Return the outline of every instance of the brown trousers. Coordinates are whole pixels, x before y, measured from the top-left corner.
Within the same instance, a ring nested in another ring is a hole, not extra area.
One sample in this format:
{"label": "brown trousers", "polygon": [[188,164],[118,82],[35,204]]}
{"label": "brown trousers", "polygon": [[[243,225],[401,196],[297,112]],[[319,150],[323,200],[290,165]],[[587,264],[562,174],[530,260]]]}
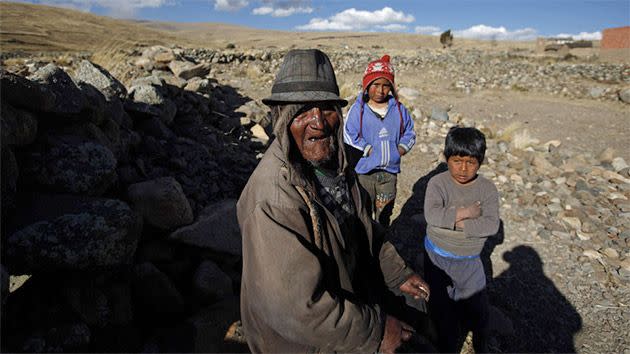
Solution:
{"label": "brown trousers", "polygon": [[397,175],[384,171],[378,171],[368,174],[358,174],[359,183],[367,192],[370,198],[370,203],[373,220],[375,220],[385,227],[389,226],[390,220],[393,210],[396,194]]}

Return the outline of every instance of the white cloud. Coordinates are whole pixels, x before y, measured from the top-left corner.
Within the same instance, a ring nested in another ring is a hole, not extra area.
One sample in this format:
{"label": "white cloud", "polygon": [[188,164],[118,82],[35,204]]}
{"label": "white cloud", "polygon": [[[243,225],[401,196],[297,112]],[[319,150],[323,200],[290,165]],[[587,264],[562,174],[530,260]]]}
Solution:
{"label": "white cloud", "polygon": [[253,9],[251,14],[258,15],[270,15],[274,17],[287,17],[295,14],[308,13],[312,13],[313,11],[310,0],[261,0],[263,6]]}
{"label": "white cloud", "polygon": [[101,7],[109,11],[110,16],[121,18],[132,18],[137,10],[143,8],[155,8],[170,4],[173,1],[165,0],[41,0],[39,1],[20,1],[31,3],[47,5],[74,9],[86,12],[90,11],[95,7]]}
{"label": "white cloud", "polygon": [[249,1],[247,0],[215,0],[214,10],[225,11],[236,11],[249,5]]}
{"label": "white cloud", "polygon": [[440,27],[432,26],[416,26],[414,30],[416,32],[414,33],[422,34],[435,35],[439,35],[441,32]]}
{"label": "white cloud", "polygon": [[399,32],[405,31],[407,28],[407,26],[400,24],[392,24],[388,25],[381,26],[381,27],[384,31]]}
{"label": "white cloud", "polygon": [[492,27],[481,24],[480,25],[476,25],[464,30],[451,31],[456,39],[457,37],[464,38],[475,39],[494,40],[534,40],[538,35],[536,30],[532,28],[519,29],[512,31],[507,30],[505,27]]}
{"label": "white cloud", "polygon": [[302,7],[280,8],[275,8],[267,6],[262,7],[256,8],[252,10],[252,14],[257,15],[270,15],[274,17],[285,17],[300,13],[310,13],[314,11],[311,7]]}
{"label": "white cloud", "polygon": [[357,10],[354,8],[347,9],[326,19],[322,18],[314,18],[310,20],[308,24],[296,27],[301,30],[317,30],[348,31],[367,30],[371,31],[386,30],[391,30],[397,26],[402,26],[394,30],[407,29],[403,24],[412,22],[416,19],[411,15],[407,15],[401,11],[396,11],[389,7],[384,7],[383,9],[374,11]]}
{"label": "white cloud", "polygon": [[565,33],[558,34],[552,37],[561,38],[565,38],[570,37],[574,39],[575,40],[601,40],[602,36],[601,32],[597,31],[598,32],[587,33],[589,32],[581,32],[578,34],[563,34]]}

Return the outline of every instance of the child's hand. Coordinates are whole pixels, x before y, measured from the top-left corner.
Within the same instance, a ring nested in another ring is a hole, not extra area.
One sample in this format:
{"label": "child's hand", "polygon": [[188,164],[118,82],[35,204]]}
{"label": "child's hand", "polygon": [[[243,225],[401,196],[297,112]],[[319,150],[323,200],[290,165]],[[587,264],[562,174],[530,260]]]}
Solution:
{"label": "child's hand", "polygon": [[481,203],[482,202],[478,201],[467,207],[463,207],[459,209],[459,214],[460,218],[457,218],[461,220],[468,219],[473,219],[479,217],[481,214]]}

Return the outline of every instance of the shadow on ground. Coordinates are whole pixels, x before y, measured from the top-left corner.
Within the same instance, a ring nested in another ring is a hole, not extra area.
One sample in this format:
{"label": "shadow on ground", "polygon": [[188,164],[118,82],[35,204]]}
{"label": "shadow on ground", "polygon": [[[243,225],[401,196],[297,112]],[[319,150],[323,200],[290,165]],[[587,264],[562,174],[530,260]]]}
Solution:
{"label": "shadow on ground", "polygon": [[511,321],[511,328],[503,326],[495,335],[496,345],[495,350],[503,352],[554,352],[567,353],[576,351],[574,336],[582,327],[582,320],[576,309],[556,287],[551,279],[544,274],[542,260],[536,251],[529,246],[519,245],[503,254],[503,258],[510,264],[509,268],[494,278],[488,287],[490,302],[495,308],[495,316],[497,309]]}

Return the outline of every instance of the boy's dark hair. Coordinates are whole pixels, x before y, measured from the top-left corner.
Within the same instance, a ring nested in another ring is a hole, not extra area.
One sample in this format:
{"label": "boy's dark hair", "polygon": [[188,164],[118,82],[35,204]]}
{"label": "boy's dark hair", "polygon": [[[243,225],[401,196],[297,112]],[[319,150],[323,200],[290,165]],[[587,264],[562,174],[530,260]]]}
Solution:
{"label": "boy's dark hair", "polygon": [[483,161],[485,156],[486,146],[485,136],[482,132],[475,128],[469,127],[460,127],[456,126],[451,128],[446,136],[444,154],[447,160],[452,156],[471,156],[477,159],[480,165]]}

